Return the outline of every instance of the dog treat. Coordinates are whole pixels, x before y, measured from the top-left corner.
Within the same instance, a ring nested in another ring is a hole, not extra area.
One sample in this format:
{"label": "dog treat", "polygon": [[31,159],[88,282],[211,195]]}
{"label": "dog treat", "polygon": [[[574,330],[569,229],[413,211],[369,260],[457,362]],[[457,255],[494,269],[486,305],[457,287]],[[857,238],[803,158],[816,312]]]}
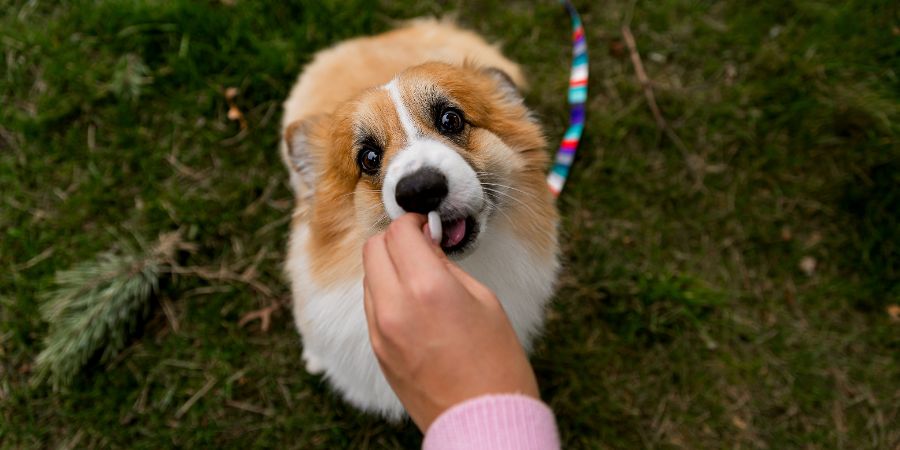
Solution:
{"label": "dog treat", "polygon": [[432,211],[428,213],[428,225],[431,239],[436,245],[440,245],[442,238],[442,227],[440,215],[437,211]]}

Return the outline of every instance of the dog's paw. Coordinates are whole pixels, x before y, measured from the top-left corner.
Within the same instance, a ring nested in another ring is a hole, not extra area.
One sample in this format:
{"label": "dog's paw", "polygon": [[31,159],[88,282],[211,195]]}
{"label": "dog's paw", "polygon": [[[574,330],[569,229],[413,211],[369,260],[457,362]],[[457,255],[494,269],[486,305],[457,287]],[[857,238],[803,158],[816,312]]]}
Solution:
{"label": "dog's paw", "polygon": [[319,358],[313,355],[307,351],[303,351],[303,358],[305,362],[306,371],[310,374],[316,375],[322,373],[324,370],[324,365]]}

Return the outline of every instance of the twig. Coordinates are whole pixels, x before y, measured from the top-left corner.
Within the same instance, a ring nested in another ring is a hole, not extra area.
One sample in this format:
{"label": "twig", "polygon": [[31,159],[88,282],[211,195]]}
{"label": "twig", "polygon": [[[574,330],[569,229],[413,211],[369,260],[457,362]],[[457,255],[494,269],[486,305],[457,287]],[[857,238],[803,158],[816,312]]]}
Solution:
{"label": "twig", "polygon": [[656,102],[651,83],[644,69],[640,55],[636,47],[636,43],[632,33],[628,25],[624,25],[622,28],[623,39],[629,51],[631,60],[634,67],[635,73],[643,89],[645,97],[658,126],[662,129],[668,126]]}
{"label": "twig", "polygon": [[174,333],[178,333],[180,328],[178,319],[172,301],[167,297],[163,297],[160,302],[164,313]]}
{"label": "twig", "polygon": [[634,67],[636,76],[641,85],[649,107],[653,115],[657,125],[685,156],[687,156],[687,150],[684,144],[670,126],[662,114],[660,109],[656,101],[651,81],[646,74],[640,55],[637,49],[635,40],[628,24],[622,26],[622,31],[623,39],[629,51],[631,61]]}
{"label": "twig", "polygon": [[264,247],[258,252],[254,258],[252,263],[241,273],[241,277],[245,279],[252,279],[256,278],[257,274],[257,269],[262,260],[267,256],[268,252],[268,248]]}
{"label": "twig", "polygon": [[76,433],[72,438],[72,439],[65,443],[61,448],[65,450],[69,450],[73,449],[78,448],[78,445],[83,438],[85,433],[83,429],[79,429]]}
{"label": "twig", "polygon": [[217,381],[217,378],[209,378],[206,384],[202,387],[189,399],[179,408],[175,415],[175,419],[180,419],[183,415],[187,413],[192,406],[201,398],[214,386]]}
{"label": "twig", "polygon": [[186,177],[195,181],[200,181],[206,178],[206,174],[193,169],[185,165],[179,161],[174,153],[169,153],[165,158],[167,162],[181,174]]}
{"label": "twig", "polygon": [[248,312],[242,316],[238,323],[238,325],[242,327],[251,321],[256,320],[260,320],[260,327],[262,332],[267,332],[270,327],[271,321],[271,315],[281,309],[287,302],[277,301],[272,303],[268,306],[257,310]]}
{"label": "twig", "polygon": [[293,409],[293,401],[291,400],[291,396],[289,391],[287,387],[286,387],[282,378],[277,378],[277,385],[285,401],[285,402],[289,409]]}
{"label": "twig", "polygon": [[230,376],[225,380],[226,389],[230,392],[232,384],[236,381],[240,380],[249,370],[249,368],[243,368]]}
{"label": "twig", "polygon": [[265,225],[257,230],[254,234],[258,237],[263,236],[270,232],[274,229],[283,225],[289,222],[293,219],[293,215],[287,214],[282,217]]}
{"label": "twig", "polygon": [[259,407],[248,403],[232,400],[226,400],[226,404],[231,407],[258,414],[270,417],[274,415],[274,413],[271,409]]}
{"label": "twig", "polygon": [[272,291],[265,285],[254,279],[249,278],[239,274],[235,273],[224,268],[220,268],[217,272],[203,267],[188,267],[174,266],[166,269],[169,273],[184,275],[193,275],[211,281],[225,281],[240,282],[248,285],[266,297],[272,297]]}
{"label": "twig", "polygon": [[13,271],[22,271],[33,267],[53,255],[55,248],[51,246],[43,251],[41,253],[19,265],[13,267]]}
{"label": "twig", "polygon": [[242,215],[247,216],[255,214],[263,203],[267,202],[271,197],[280,180],[273,177],[269,182],[260,196],[252,202],[243,210]]}

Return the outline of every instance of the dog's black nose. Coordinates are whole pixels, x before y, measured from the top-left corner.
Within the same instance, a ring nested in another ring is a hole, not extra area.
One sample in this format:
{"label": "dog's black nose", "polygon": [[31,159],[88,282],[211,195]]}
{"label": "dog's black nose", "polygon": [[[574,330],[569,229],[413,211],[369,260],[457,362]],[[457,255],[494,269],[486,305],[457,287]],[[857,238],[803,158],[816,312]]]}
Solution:
{"label": "dog's black nose", "polygon": [[397,202],[405,211],[424,214],[437,209],[441,202],[448,195],[448,185],[446,177],[436,169],[430,168],[423,168],[403,177],[397,184],[395,190],[395,198]]}

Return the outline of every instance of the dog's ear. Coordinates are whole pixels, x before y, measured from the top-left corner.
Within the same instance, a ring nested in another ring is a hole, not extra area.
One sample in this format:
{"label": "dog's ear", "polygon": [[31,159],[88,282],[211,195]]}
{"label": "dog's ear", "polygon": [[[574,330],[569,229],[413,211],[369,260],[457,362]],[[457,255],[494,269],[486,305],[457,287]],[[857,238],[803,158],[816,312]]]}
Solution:
{"label": "dog's ear", "polygon": [[297,120],[289,124],[285,129],[282,141],[282,158],[289,171],[291,186],[297,196],[306,197],[313,195],[316,179],[316,167],[319,157],[318,147],[321,141],[321,135],[324,131],[324,126],[327,121],[325,115],[318,115]]}
{"label": "dog's ear", "polygon": [[508,99],[517,102],[521,102],[523,98],[520,88],[508,73],[498,68],[492,67],[482,69],[482,72],[489,76],[496,84],[501,93]]}

